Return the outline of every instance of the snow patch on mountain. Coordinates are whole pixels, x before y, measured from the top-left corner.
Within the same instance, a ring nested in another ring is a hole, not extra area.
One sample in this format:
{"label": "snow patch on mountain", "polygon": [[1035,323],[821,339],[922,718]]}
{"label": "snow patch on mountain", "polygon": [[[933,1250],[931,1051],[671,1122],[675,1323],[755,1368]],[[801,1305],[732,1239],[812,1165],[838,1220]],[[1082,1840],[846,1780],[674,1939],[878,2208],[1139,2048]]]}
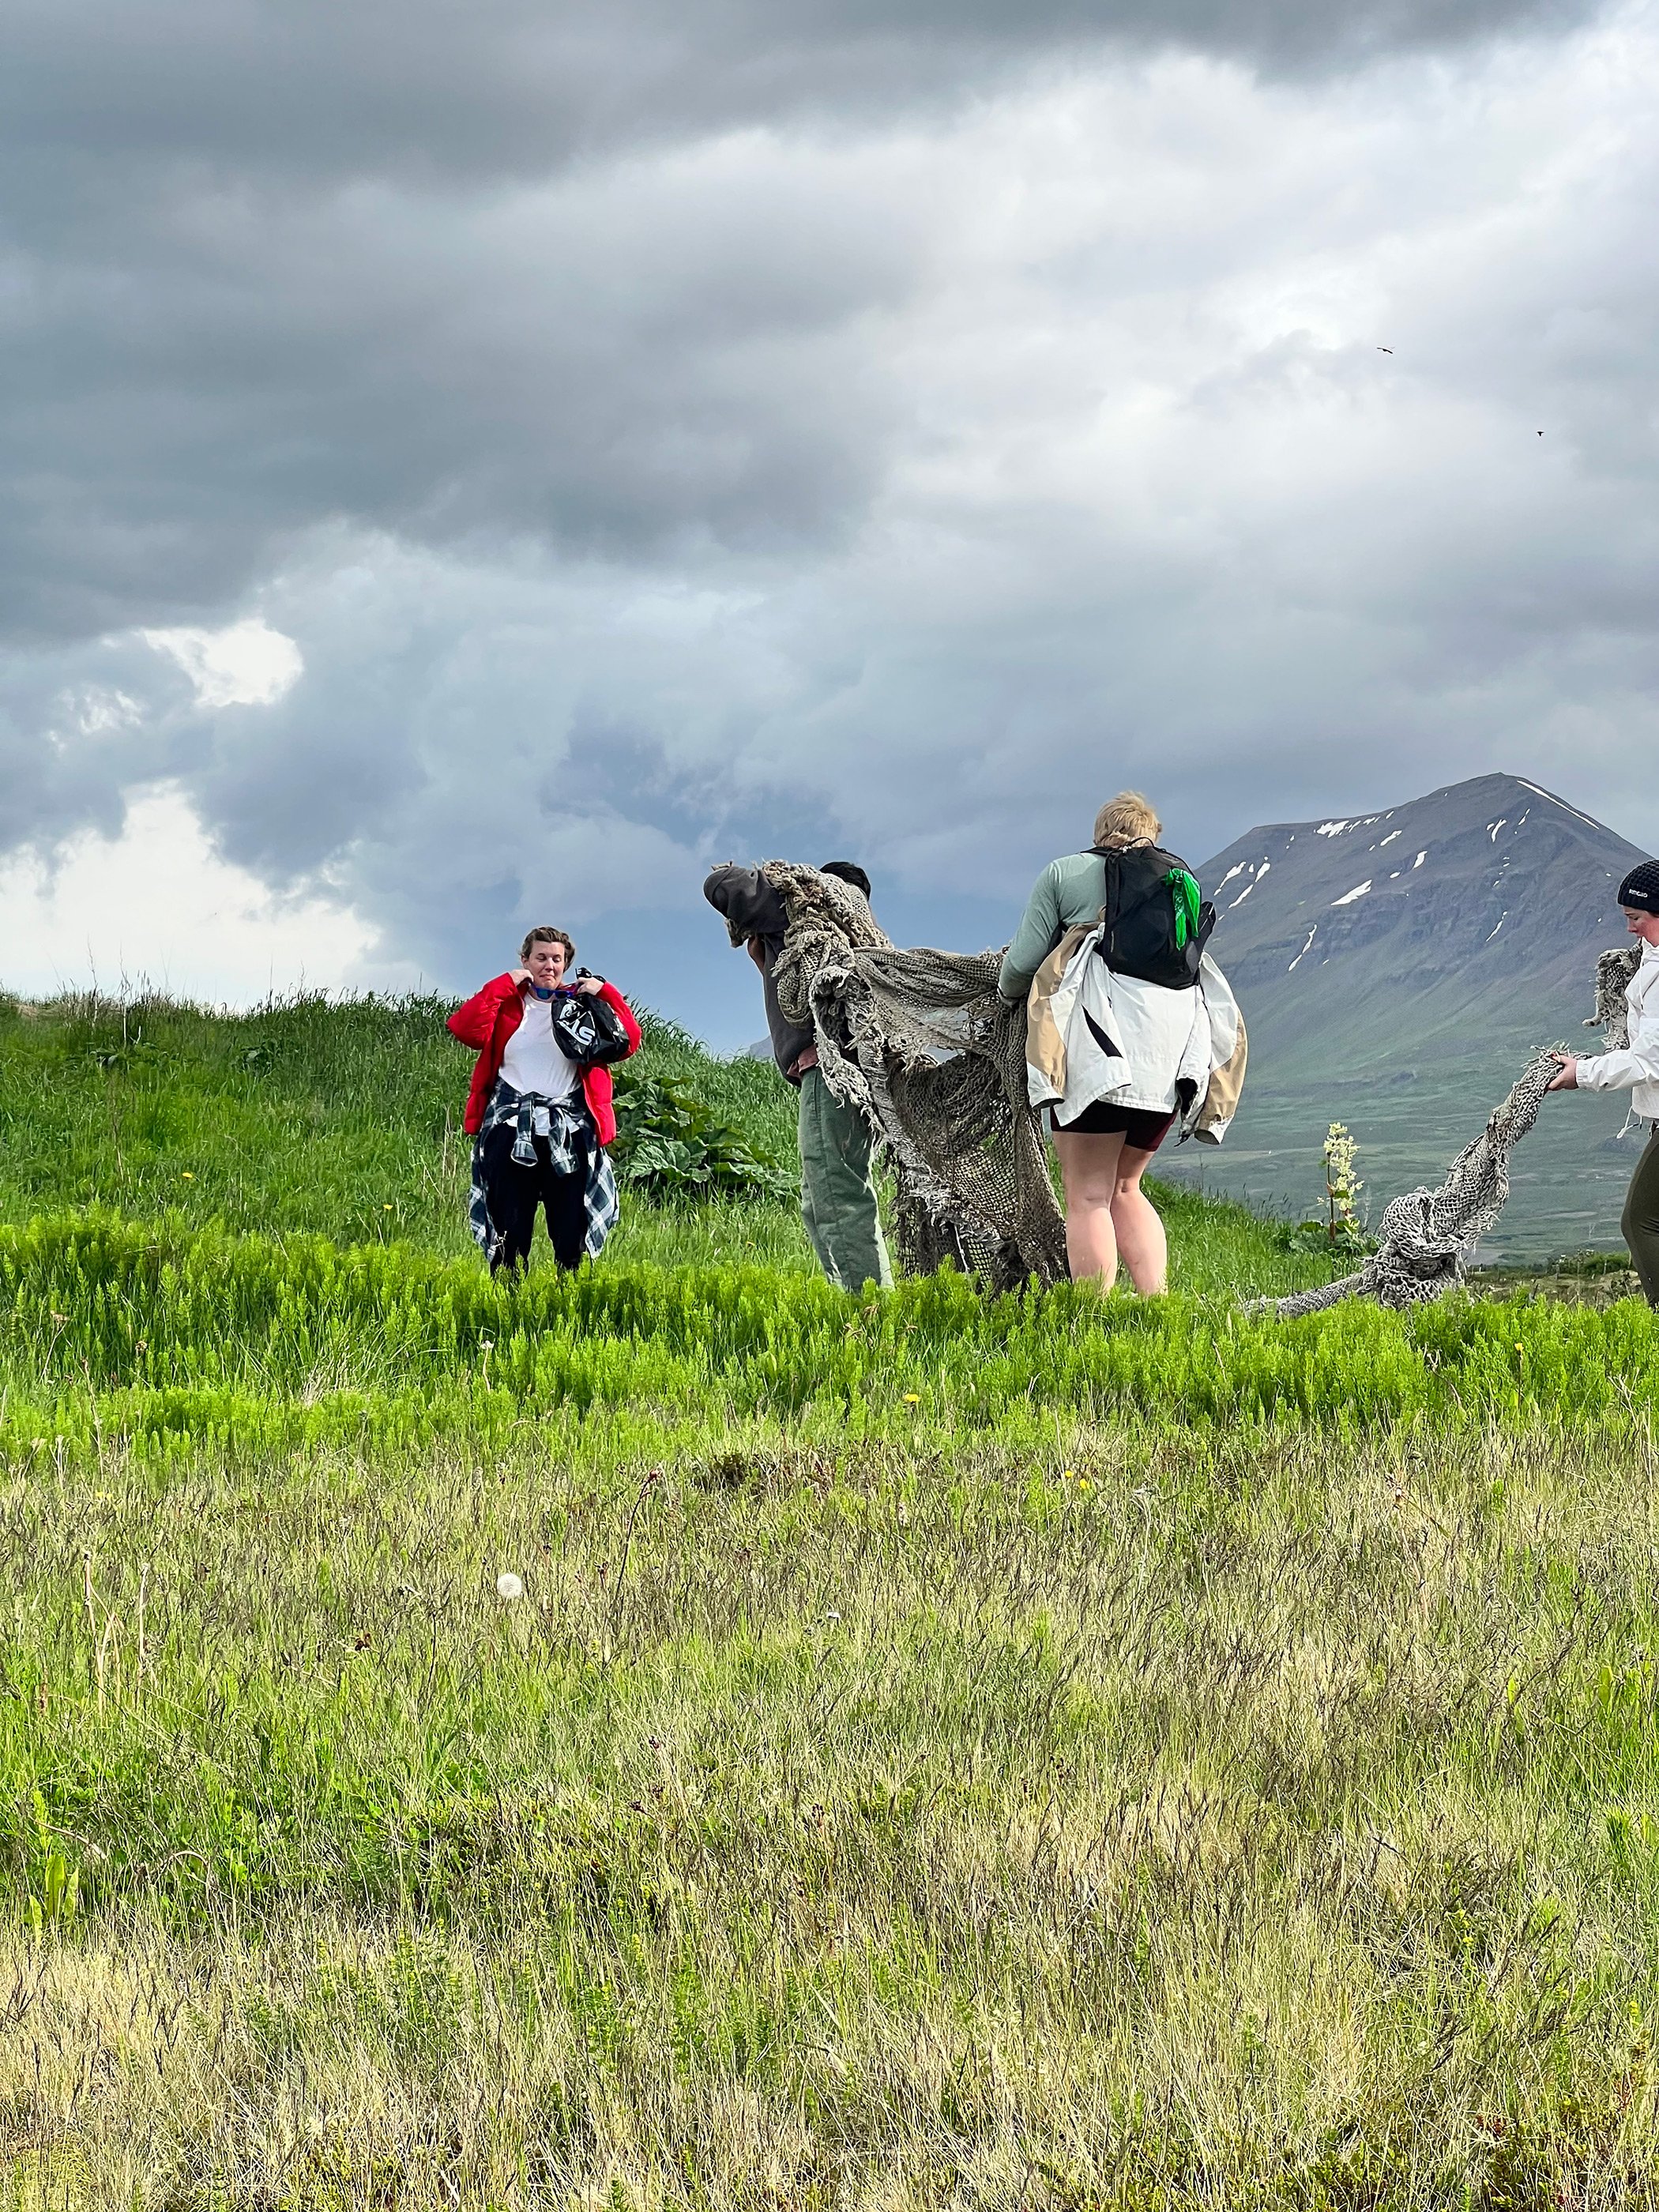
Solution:
{"label": "snow patch on mountain", "polygon": [[[1238,906],[1256,889],[1270,871],[1272,862],[1265,859],[1261,863],[1249,870],[1252,879],[1229,904],[1229,911]],[[1228,876],[1223,878],[1224,884],[1239,871],[1236,868],[1228,872]]]}
{"label": "snow patch on mountain", "polygon": [[1606,827],[1593,817],[1581,812],[1545,789],[1524,779],[1516,777],[1515,781],[1523,788],[1548,801],[1584,824],[1595,830],[1604,830]]}

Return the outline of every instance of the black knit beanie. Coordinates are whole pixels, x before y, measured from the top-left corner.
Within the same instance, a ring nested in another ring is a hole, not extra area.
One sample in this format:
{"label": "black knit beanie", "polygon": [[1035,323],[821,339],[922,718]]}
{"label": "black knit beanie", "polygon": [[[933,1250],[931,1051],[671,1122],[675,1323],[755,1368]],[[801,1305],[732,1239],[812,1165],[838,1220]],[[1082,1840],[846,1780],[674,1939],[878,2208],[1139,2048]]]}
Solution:
{"label": "black knit beanie", "polygon": [[1618,890],[1618,903],[1622,907],[1638,909],[1659,915],[1659,860],[1649,860],[1640,864],[1627,873]]}

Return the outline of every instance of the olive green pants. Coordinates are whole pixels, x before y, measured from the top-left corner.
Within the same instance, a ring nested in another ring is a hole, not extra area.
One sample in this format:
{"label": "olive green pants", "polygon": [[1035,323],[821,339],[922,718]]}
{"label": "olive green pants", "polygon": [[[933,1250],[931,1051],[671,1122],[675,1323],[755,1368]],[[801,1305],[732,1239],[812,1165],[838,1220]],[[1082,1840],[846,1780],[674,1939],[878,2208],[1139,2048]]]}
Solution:
{"label": "olive green pants", "polygon": [[1656,1127],[1637,1166],[1624,1209],[1621,1227],[1644,1294],[1650,1304],[1659,1308],[1659,1124]]}
{"label": "olive green pants", "polygon": [[811,1068],[803,1075],[799,1091],[799,1141],[801,1166],[802,1217],[816,1255],[830,1282],[854,1291],[868,1280],[890,1289],[893,1279],[879,1222],[869,1132],[857,1111],[836,1101],[820,1072]]}

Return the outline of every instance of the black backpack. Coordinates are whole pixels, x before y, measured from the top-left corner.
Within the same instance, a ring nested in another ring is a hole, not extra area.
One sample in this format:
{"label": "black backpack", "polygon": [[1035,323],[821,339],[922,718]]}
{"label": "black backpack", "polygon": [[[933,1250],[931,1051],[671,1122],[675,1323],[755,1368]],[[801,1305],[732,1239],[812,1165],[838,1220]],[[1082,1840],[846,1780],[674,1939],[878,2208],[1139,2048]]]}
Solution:
{"label": "black backpack", "polygon": [[1102,912],[1103,933],[1099,950],[1111,971],[1171,988],[1190,988],[1197,984],[1201,957],[1217,917],[1212,902],[1203,901],[1196,881],[1180,858],[1150,843],[1123,848],[1092,848],[1105,862],[1106,895]]}

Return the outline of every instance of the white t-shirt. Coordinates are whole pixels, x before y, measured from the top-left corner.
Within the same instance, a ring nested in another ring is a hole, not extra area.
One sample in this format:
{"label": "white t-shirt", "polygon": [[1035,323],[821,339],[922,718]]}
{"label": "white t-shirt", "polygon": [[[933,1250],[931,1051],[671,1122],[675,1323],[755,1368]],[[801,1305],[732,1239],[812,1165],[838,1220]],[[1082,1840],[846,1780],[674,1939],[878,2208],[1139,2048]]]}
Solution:
{"label": "white t-shirt", "polygon": [[556,1042],[551,1024],[551,1000],[538,1000],[532,990],[524,994],[522,1021],[506,1043],[500,1072],[501,1078],[519,1093],[535,1092],[554,1100],[562,1099],[576,1091],[580,1079],[579,1069]]}

